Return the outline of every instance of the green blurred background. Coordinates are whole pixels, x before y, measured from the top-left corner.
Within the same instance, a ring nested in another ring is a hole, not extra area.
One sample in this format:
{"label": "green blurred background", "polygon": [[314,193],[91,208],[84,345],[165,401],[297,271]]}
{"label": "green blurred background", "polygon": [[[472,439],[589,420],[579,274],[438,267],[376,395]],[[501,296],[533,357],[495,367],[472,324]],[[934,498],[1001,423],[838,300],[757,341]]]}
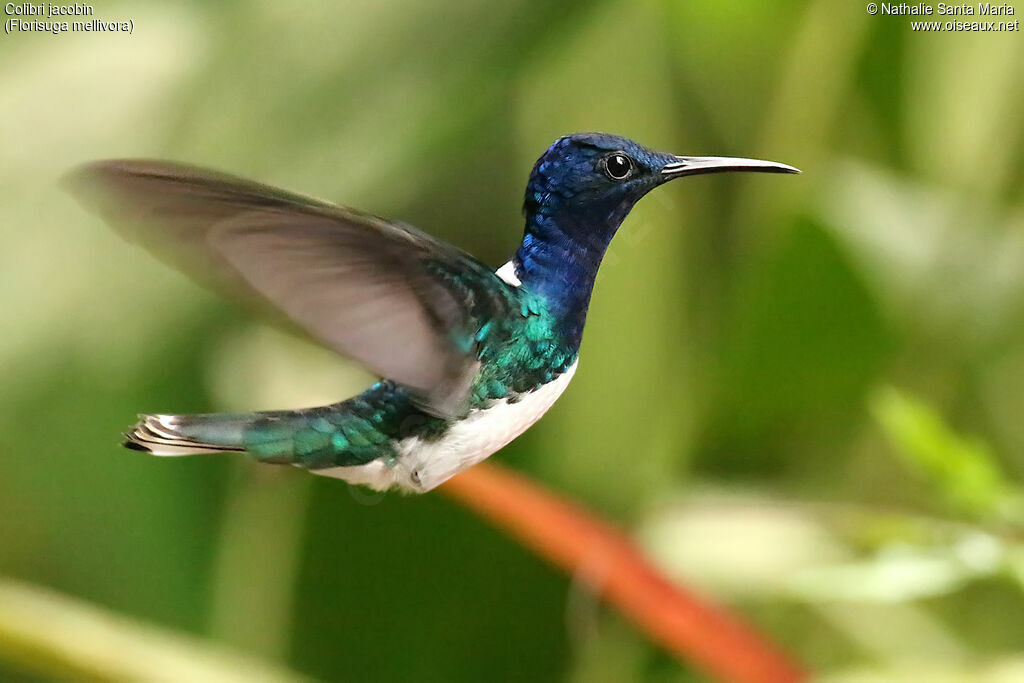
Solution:
{"label": "green blurred background", "polygon": [[[59,174],[82,160],[116,156],[160,156],[212,166],[407,221],[500,265],[518,244],[523,186],[534,159],[560,134],[590,129],[619,133],[676,153],[763,157],[799,166],[803,176],[725,175],[675,182],[644,199],[625,223],[600,272],[574,387],[539,425],[495,458],[606,514],[631,532],[669,574],[738,609],[828,681],[1024,681],[1024,203],[1024,44],[1019,33],[914,33],[907,17],[869,16],[860,2],[482,1],[105,3],[95,5],[98,19],[134,19],[134,34],[25,34],[0,36],[0,311],[0,680],[44,680],[69,668],[9,635],[36,618],[41,631],[112,658],[137,656],[89,625],[110,611],[172,659],[192,660],[186,635],[240,653],[226,665],[340,681],[694,681],[703,677],[675,662],[580,587],[447,498],[376,495],[333,481],[227,458],[155,459],[118,449],[116,436],[138,413],[278,408],[336,400],[363,387],[363,372],[254,321],[120,240],[55,189]],[[48,589],[97,606],[85,619]]]}

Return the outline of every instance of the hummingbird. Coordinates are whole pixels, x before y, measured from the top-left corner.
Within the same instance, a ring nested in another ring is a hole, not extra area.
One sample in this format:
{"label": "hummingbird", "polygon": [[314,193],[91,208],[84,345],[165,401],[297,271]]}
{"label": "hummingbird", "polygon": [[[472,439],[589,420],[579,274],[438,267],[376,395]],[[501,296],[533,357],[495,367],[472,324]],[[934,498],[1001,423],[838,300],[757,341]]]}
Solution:
{"label": "hummingbird", "polygon": [[275,313],[331,349],[362,364],[381,379],[360,394],[333,404],[305,409],[234,413],[144,415],[124,436],[126,448],[162,456],[243,451],[260,463],[288,464],[378,490],[424,493],[504,447],[540,419],[561,395],[576,372],[581,341],[595,279],[607,247],[635,203],[654,188],[680,177],[734,171],[800,173],[787,164],[746,158],[674,155],[655,151],[626,138],[602,133],[581,133],[558,138],[536,162],[529,177],[524,200],[525,232],[514,257],[495,271],[466,252],[404,224],[234,176],[179,163],[147,160],[108,160],[89,163],[69,173],[65,183],[75,197],[124,236],[206,286]]}

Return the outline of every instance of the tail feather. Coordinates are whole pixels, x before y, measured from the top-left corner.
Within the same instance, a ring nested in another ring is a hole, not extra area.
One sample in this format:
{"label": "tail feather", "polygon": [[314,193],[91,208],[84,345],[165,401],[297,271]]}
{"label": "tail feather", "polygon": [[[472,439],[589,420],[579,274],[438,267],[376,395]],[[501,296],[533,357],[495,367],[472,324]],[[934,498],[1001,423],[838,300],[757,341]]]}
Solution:
{"label": "tail feather", "polygon": [[140,415],[140,420],[131,431],[125,433],[123,445],[127,448],[160,456],[176,456],[215,452],[234,452],[243,451],[243,420],[238,417],[223,415],[199,415],[189,416],[167,415]]}
{"label": "tail feather", "polygon": [[[363,465],[382,457],[393,458],[395,454],[393,440],[400,435],[406,413],[399,412],[394,402],[382,401],[383,408],[361,398],[328,406],[295,410],[178,415],[156,414],[139,416],[140,421],[124,435],[124,447],[160,456],[178,456],[222,452],[245,452],[261,463],[290,464],[312,470]],[[377,391],[392,391],[384,386]]]}

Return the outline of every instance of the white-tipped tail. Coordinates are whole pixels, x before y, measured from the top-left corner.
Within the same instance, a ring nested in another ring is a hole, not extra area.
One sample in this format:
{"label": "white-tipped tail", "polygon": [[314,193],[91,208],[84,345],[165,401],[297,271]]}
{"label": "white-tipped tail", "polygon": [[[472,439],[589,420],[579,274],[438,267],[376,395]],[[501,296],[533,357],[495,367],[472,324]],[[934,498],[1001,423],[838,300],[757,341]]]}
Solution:
{"label": "white-tipped tail", "polygon": [[195,418],[187,416],[167,415],[140,415],[140,420],[131,431],[124,434],[126,448],[145,452],[159,456],[177,456],[216,452],[227,452],[244,450],[237,446],[208,443],[191,437],[183,433],[182,426],[194,424]]}

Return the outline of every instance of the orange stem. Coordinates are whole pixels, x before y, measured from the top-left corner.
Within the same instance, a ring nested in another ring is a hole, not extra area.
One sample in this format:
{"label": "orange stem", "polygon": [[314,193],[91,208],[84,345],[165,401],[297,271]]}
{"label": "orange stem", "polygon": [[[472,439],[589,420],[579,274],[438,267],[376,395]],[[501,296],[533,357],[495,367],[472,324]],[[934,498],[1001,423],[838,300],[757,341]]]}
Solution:
{"label": "orange stem", "polygon": [[591,589],[617,607],[656,642],[681,659],[685,659],[719,679],[741,683],[789,683],[807,678],[806,671],[736,616],[669,581],[644,556],[632,541],[622,532],[580,506],[538,486],[525,477],[493,464],[485,463],[465,471],[444,484],[440,490],[487,519],[554,564],[573,574],[577,574]]}

